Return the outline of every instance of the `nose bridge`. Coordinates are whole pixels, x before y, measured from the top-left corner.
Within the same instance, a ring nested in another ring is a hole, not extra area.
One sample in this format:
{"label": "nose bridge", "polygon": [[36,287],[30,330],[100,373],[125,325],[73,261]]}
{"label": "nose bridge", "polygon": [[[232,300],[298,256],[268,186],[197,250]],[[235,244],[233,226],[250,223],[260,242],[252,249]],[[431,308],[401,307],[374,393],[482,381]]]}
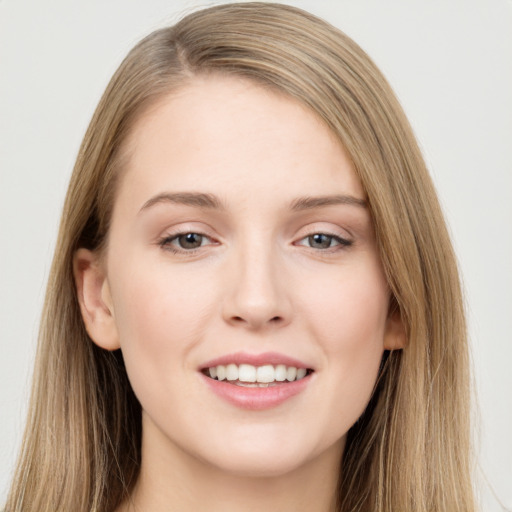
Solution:
{"label": "nose bridge", "polygon": [[282,325],[289,321],[290,313],[289,301],[283,281],[285,277],[280,260],[280,256],[268,235],[261,234],[256,236],[248,237],[237,245],[233,255],[231,277],[233,284],[226,300],[224,311],[225,319],[232,323],[242,324],[248,328],[255,329],[268,325]]}

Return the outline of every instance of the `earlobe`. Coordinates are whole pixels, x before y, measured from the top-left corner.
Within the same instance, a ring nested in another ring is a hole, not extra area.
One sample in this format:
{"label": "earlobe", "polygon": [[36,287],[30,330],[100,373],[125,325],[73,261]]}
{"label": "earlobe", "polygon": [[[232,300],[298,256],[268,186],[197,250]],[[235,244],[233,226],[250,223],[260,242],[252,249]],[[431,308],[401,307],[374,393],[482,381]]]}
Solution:
{"label": "earlobe", "polygon": [[96,254],[92,251],[81,248],[76,251],[73,261],[73,267],[78,299],[83,319],[87,332],[96,345],[107,350],[115,350],[120,348],[119,338],[115,320],[112,299],[107,277],[99,262]]}
{"label": "earlobe", "polygon": [[390,310],[386,323],[386,328],[384,338],[384,350],[397,350],[405,348],[407,344],[407,336],[400,310],[397,305]]}

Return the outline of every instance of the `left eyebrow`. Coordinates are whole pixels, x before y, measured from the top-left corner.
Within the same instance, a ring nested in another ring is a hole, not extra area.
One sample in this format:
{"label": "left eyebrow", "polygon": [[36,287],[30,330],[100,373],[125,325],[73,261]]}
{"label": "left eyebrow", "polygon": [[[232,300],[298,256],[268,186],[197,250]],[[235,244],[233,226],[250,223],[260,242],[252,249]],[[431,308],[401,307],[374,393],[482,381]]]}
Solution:
{"label": "left eyebrow", "polygon": [[326,196],[315,196],[317,197],[308,196],[300,197],[291,202],[290,209],[293,211],[301,211],[334,205],[350,205],[367,208],[367,202],[364,200],[351,195],[330,195]]}
{"label": "left eyebrow", "polygon": [[166,203],[171,203],[206,209],[216,209],[223,210],[225,207],[220,200],[220,199],[212,194],[189,192],[178,192],[176,193],[163,193],[155,196],[146,201],[140,210],[141,212],[157,204]]}

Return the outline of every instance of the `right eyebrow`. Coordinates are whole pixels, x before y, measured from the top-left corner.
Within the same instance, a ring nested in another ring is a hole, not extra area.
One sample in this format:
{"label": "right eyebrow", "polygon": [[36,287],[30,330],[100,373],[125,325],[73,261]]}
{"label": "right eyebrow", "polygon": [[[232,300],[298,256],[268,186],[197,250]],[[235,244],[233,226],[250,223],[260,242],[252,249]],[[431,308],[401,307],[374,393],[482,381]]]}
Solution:
{"label": "right eyebrow", "polygon": [[294,200],[291,205],[291,210],[298,211],[309,210],[334,205],[350,205],[367,208],[368,206],[367,202],[363,199],[350,195],[343,194],[342,195],[310,196],[301,197]]}
{"label": "right eyebrow", "polygon": [[185,192],[168,193],[166,192],[154,196],[144,203],[139,212],[139,213],[157,204],[166,203],[178,204],[200,208],[207,209],[225,210],[225,207],[219,198],[212,194],[207,193]]}

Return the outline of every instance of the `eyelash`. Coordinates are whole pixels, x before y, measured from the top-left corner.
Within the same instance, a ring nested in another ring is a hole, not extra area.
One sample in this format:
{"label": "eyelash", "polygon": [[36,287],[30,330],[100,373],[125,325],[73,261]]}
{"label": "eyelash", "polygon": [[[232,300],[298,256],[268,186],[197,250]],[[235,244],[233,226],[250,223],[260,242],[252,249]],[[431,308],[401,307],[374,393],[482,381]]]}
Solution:
{"label": "eyelash", "polygon": [[308,246],[309,248],[316,251],[317,250],[323,253],[330,253],[345,249],[351,246],[353,243],[352,241],[335,234],[326,232],[315,232],[300,239],[299,242],[306,240],[312,241],[310,240],[316,236],[323,236],[329,238],[330,242],[335,241],[337,245],[324,248],[320,249]]}
{"label": "eyelash", "polygon": [[170,244],[174,241],[179,239],[180,237],[188,235],[196,235],[201,237],[204,239],[212,239],[205,234],[193,231],[185,231],[168,235],[162,238],[158,241],[158,245],[163,249],[169,251],[174,254],[183,254],[189,256],[194,254],[204,246],[202,245],[196,248],[187,249],[183,248],[178,248]]}
{"label": "eyelash", "polygon": [[[332,233],[318,231],[303,237],[293,245],[296,245],[306,247],[316,252],[327,254],[333,253],[351,247],[354,242]],[[188,235],[195,235],[211,240],[211,237],[203,233],[191,231],[185,231],[168,235],[158,240],[158,245],[163,249],[175,254],[179,254],[191,256],[200,250],[203,246],[202,243],[199,247],[186,249],[187,248],[178,248],[172,245],[172,242],[177,241],[180,237]],[[330,243],[335,240],[336,245],[320,249],[297,243],[307,240],[311,241],[311,238],[319,235],[326,237],[330,239]],[[217,245],[215,242],[213,245]]]}

